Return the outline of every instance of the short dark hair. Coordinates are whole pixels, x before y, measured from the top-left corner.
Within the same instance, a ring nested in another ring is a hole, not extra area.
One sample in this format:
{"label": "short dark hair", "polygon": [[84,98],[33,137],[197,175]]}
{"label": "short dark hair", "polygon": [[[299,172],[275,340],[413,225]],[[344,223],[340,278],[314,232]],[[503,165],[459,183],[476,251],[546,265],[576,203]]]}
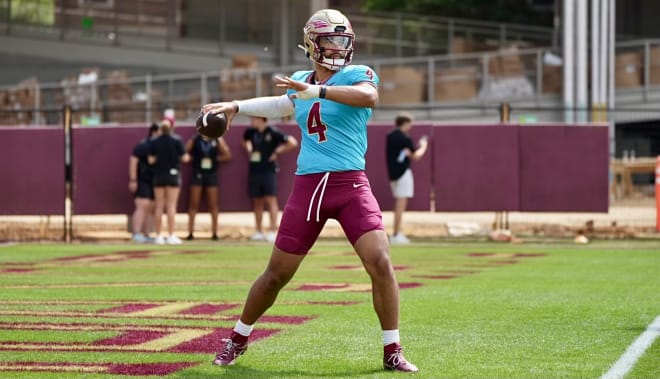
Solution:
{"label": "short dark hair", "polygon": [[160,127],[159,126],[157,123],[152,123],[150,127],[149,128],[149,132],[148,136],[151,137],[153,134],[154,133],[158,131]]}
{"label": "short dark hair", "polygon": [[410,113],[406,112],[402,112],[397,115],[395,119],[395,123],[396,127],[400,127],[407,123],[409,123],[413,121],[413,117]]}

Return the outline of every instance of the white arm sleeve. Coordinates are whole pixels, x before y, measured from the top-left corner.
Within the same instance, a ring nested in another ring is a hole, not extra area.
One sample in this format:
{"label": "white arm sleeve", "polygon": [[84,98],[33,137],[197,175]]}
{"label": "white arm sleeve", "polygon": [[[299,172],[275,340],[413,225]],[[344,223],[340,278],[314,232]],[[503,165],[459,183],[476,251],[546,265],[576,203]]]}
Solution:
{"label": "white arm sleeve", "polygon": [[285,94],[284,95],[278,96],[261,97],[245,100],[240,100],[234,101],[238,106],[238,113],[244,115],[271,118],[276,118],[288,116],[294,113],[294,105],[292,100]]}

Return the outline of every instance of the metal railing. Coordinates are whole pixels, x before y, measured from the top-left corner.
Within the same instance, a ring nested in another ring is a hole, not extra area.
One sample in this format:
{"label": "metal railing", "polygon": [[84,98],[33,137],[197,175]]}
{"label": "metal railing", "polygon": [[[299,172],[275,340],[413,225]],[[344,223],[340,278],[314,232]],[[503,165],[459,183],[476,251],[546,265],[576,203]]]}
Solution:
{"label": "metal railing", "polygon": [[[99,5],[89,6],[80,6],[81,2],[35,0],[49,3],[30,11],[31,1],[24,1],[18,4],[9,0],[0,1],[0,33],[17,36],[57,39],[64,41],[70,41],[162,51],[192,52],[204,55],[225,55],[227,44],[258,44],[263,50],[264,46],[273,46],[274,40],[272,30],[250,30],[244,25],[239,25],[228,28],[225,21],[228,0],[222,0],[211,3],[208,12],[217,14],[214,20],[219,20],[212,26],[202,27],[203,31],[202,36],[192,37],[185,37],[183,31],[183,17],[179,9],[172,6],[170,2],[155,0],[136,0],[130,8],[119,7],[119,2],[110,2],[108,6]],[[19,6],[24,8],[28,7],[28,11],[17,9]],[[41,17],[29,17],[38,12]],[[253,38],[258,34],[259,38]]]}
{"label": "metal railing", "polygon": [[[461,53],[467,48],[473,51],[497,49],[515,41],[528,46],[557,46],[553,28],[528,25],[442,17],[415,14],[375,12],[371,11],[362,13],[354,13],[347,15],[358,35],[358,41],[368,54],[401,56]],[[456,46],[459,42],[463,46]]]}
{"label": "metal railing", "polygon": [[[418,57],[378,59],[356,62],[371,65],[380,77],[380,102],[374,117],[390,118],[387,111],[406,107],[426,110],[425,117],[432,118],[443,105],[454,106],[458,104],[478,107],[487,104],[519,101],[528,106],[559,105],[562,79],[562,67],[545,65],[543,57],[550,49],[537,48],[522,50],[515,49],[492,52]],[[309,69],[309,63],[284,67],[242,69],[176,74],[100,79],[84,85],[68,82],[32,84],[36,89],[20,98],[19,106],[8,104],[7,96],[26,87],[7,86],[1,89],[0,109],[36,109],[33,114],[15,121],[24,124],[41,124],[54,122],[38,112],[42,108],[51,108],[69,104],[75,109],[92,109],[91,118],[100,123],[125,122],[149,122],[156,116],[149,110],[172,108],[178,110],[177,119],[193,120],[202,104],[213,101],[279,94],[272,81],[274,75],[287,74],[300,69]],[[617,48],[617,104],[656,106],[660,101],[660,39],[620,43]],[[130,108],[136,117],[124,119],[113,117],[112,108]],[[1,118],[0,124],[9,125],[13,123]],[[553,115],[557,120],[561,120],[560,115]]]}
{"label": "metal railing", "polygon": [[[76,109],[91,109],[90,118],[98,117],[100,123],[125,122],[151,122],[154,115],[146,109],[173,108],[178,111],[177,119],[193,120],[201,105],[211,101],[279,94],[273,83],[272,76],[309,68],[309,63],[287,67],[242,69],[176,74],[127,77],[120,79],[100,79],[87,84],[78,85],[64,82],[39,84],[30,103],[22,103],[21,108],[32,108],[36,110],[30,118],[32,125],[54,122],[41,116],[38,109],[58,107],[67,104]],[[499,101],[503,98],[480,92],[480,88],[488,88],[487,84],[507,79],[512,73],[498,73],[492,70],[490,61],[514,55],[530,62],[529,67],[521,65],[516,67],[519,77],[536,77],[536,61],[542,60],[543,49],[490,53],[477,53],[449,56],[444,55],[424,57],[384,59],[360,62],[371,65],[381,77],[380,103],[383,107],[406,104],[414,105],[467,102],[477,104]],[[114,118],[110,108],[138,108],[145,109],[141,117]],[[509,98],[536,96],[531,81],[527,87],[531,93],[523,93]],[[18,91],[15,87],[0,88],[5,92]],[[462,86],[463,92],[457,94],[456,86]],[[542,87],[536,95],[543,96]],[[12,124],[1,119],[0,124]],[[28,119],[23,117],[21,123]]]}

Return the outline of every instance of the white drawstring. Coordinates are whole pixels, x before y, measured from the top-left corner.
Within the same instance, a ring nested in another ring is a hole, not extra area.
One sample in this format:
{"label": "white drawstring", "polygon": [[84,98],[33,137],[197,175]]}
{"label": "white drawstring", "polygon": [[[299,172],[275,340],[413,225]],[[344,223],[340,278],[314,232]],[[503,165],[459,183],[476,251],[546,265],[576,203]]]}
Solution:
{"label": "white drawstring", "polygon": [[322,178],[317,185],[314,191],[310,200],[308,210],[306,222],[310,222],[311,213],[313,205],[314,200],[319,189],[322,185],[322,187],[318,202],[316,216],[316,222],[320,222],[320,210],[322,201],[329,176],[330,172],[326,172]]}

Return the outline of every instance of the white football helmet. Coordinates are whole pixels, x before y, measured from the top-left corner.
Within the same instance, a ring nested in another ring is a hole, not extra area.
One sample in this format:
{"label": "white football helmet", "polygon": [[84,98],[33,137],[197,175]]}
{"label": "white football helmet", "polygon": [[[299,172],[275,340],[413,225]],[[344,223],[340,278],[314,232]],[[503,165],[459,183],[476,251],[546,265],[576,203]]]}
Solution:
{"label": "white football helmet", "polygon": [[[298,47],[305,51],[307,57],[311,60],[330,70],[338,70],[351,63],[353,51],[353,45],[355,38],[355,34],[349,20],[339,11],[332,9],[324,9],[318,11],[311,16],[305,25],[303,31],[304,32],[303,45],[298,45]],[[330,52],[331,56],[326,56],[324,52]]]}

